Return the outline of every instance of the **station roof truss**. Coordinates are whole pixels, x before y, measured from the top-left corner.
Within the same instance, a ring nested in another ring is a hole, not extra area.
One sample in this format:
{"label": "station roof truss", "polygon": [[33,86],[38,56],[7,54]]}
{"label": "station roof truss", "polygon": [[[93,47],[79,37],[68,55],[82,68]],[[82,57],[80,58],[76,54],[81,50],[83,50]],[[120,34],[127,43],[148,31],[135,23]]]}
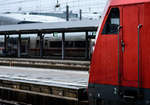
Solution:
{"label": "station roof truss", "polygon": [[6,25],[0,26],[0,35],[4,35],[19,34],[27,34],[42,33],[46,33],[61,32],[59,33],[68,32],[80,32],[93,31],[97,31],[98,25],[98,21],[96,20],[86,20],[82,21],[76,21],[62,22],[46,23],[40,23],[24,24],[10,25]]}

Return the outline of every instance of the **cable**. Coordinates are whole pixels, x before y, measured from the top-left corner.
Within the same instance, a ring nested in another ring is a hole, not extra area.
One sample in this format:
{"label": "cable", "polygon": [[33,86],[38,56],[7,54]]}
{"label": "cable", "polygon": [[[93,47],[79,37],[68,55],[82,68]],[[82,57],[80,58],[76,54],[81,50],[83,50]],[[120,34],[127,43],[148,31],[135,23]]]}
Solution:
{"label": "cable", "polygon": [[[73,12],[73,13],[77,13],[78,14],[80,9],[81,9],[83,14],[86,13],[100,13],[102,12],[104,7],[107,0],[93,0],[95,1],[89,0],[54,0],[56,1],[52,0],[31,0],[33,1],[29,0],[18,0],[12,1],[0,0],[1,1],[0,6],[1,12],[6,11],[4,12],[9,12],[16,11],[16,13],[19,7],[23,8],[23,11],[27,11],[29,12],[34,11],[39,12],[61,12],[66,11],[66,4],[70,5],[69,6],[69,10]],[[55,10],[55,6],[57,2],[58,1],[60,5],[60,6],[58,10],[59,11],[55,11],[56,9]]]}

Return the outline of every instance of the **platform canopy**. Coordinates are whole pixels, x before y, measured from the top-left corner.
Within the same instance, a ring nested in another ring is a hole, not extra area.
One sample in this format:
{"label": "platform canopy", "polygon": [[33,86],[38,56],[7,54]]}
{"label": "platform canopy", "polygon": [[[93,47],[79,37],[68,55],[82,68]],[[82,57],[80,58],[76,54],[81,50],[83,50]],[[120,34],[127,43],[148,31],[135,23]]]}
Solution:
{"label": "platform canopy", "polygon": [[62,32],[78,32],[93,31],[97,31],[98,25],[99,22],[96,20],[85,20],[83,21],[76,21],[62,22],[46,23],[40,23],[24,24],[10,25],[6,25],[0,26],[0,34],[3,35],[20,34],[38,33],[45,33]]}

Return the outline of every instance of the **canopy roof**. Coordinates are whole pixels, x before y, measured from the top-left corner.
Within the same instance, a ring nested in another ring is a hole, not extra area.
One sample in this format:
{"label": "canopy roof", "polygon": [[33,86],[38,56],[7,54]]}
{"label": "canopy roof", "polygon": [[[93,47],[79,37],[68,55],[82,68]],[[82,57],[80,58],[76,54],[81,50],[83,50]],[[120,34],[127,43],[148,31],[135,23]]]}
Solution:
{"label": "canopy roof", "polygon": [[22,34],[35,33],[45,33],[62,32],[78,32],[93,31],[97,31],[98,25],[99,22],[96,20],[88,20],[84,21],[75,21],[63,22],[47,23],[40,23],[26,24],[12,25],[8,25],[0,26],[0,33],[1,35],[16,34],[20,34],[18,33]]}

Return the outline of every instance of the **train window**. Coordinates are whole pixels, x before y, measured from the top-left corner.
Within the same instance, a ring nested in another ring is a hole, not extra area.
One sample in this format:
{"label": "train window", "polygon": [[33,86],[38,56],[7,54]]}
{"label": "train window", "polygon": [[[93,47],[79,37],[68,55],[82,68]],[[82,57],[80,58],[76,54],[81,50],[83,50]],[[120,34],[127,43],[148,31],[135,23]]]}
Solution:
{"label": "train window", "polygon": [[118,27],[120,23],[120,13],[118,8],[112,8],[109,14],[103,29],[102,34],[117,34],[118,30]]}
{"label": "train window", "polygon": [[85,46],[85,41],[66,41],[65,43],[65,47],[68,48],[84,48]]}
{"label": "train window", "polygon": [[36,40],[36,48],[39,48],[40,44],[40,41],[38,40]]}
{"label": "train window", "polygon": [[55,48],[63,47],[62,46],[62,42],[60,41],[54,41],[50,42],[50,47]]}
{"label": "train window", "polygon": [[51,41],[49,41],[49,49],[51,46]]}
{"label": "train window", "polygon": [[66,41],[65,43],[65,47],[73,47],[73,41]]}
{"label": "train window", "polygon": [[81,48],[85,48],[85,41],[76,41],[75,43],[75,47]]}
{"label": "train window", "polygon": [[48,40],[45,40],[45,48],[48,48]]}
{"label": "train window", "polygon": [[0,47],[4,47],[4,42],[0,42]]}

